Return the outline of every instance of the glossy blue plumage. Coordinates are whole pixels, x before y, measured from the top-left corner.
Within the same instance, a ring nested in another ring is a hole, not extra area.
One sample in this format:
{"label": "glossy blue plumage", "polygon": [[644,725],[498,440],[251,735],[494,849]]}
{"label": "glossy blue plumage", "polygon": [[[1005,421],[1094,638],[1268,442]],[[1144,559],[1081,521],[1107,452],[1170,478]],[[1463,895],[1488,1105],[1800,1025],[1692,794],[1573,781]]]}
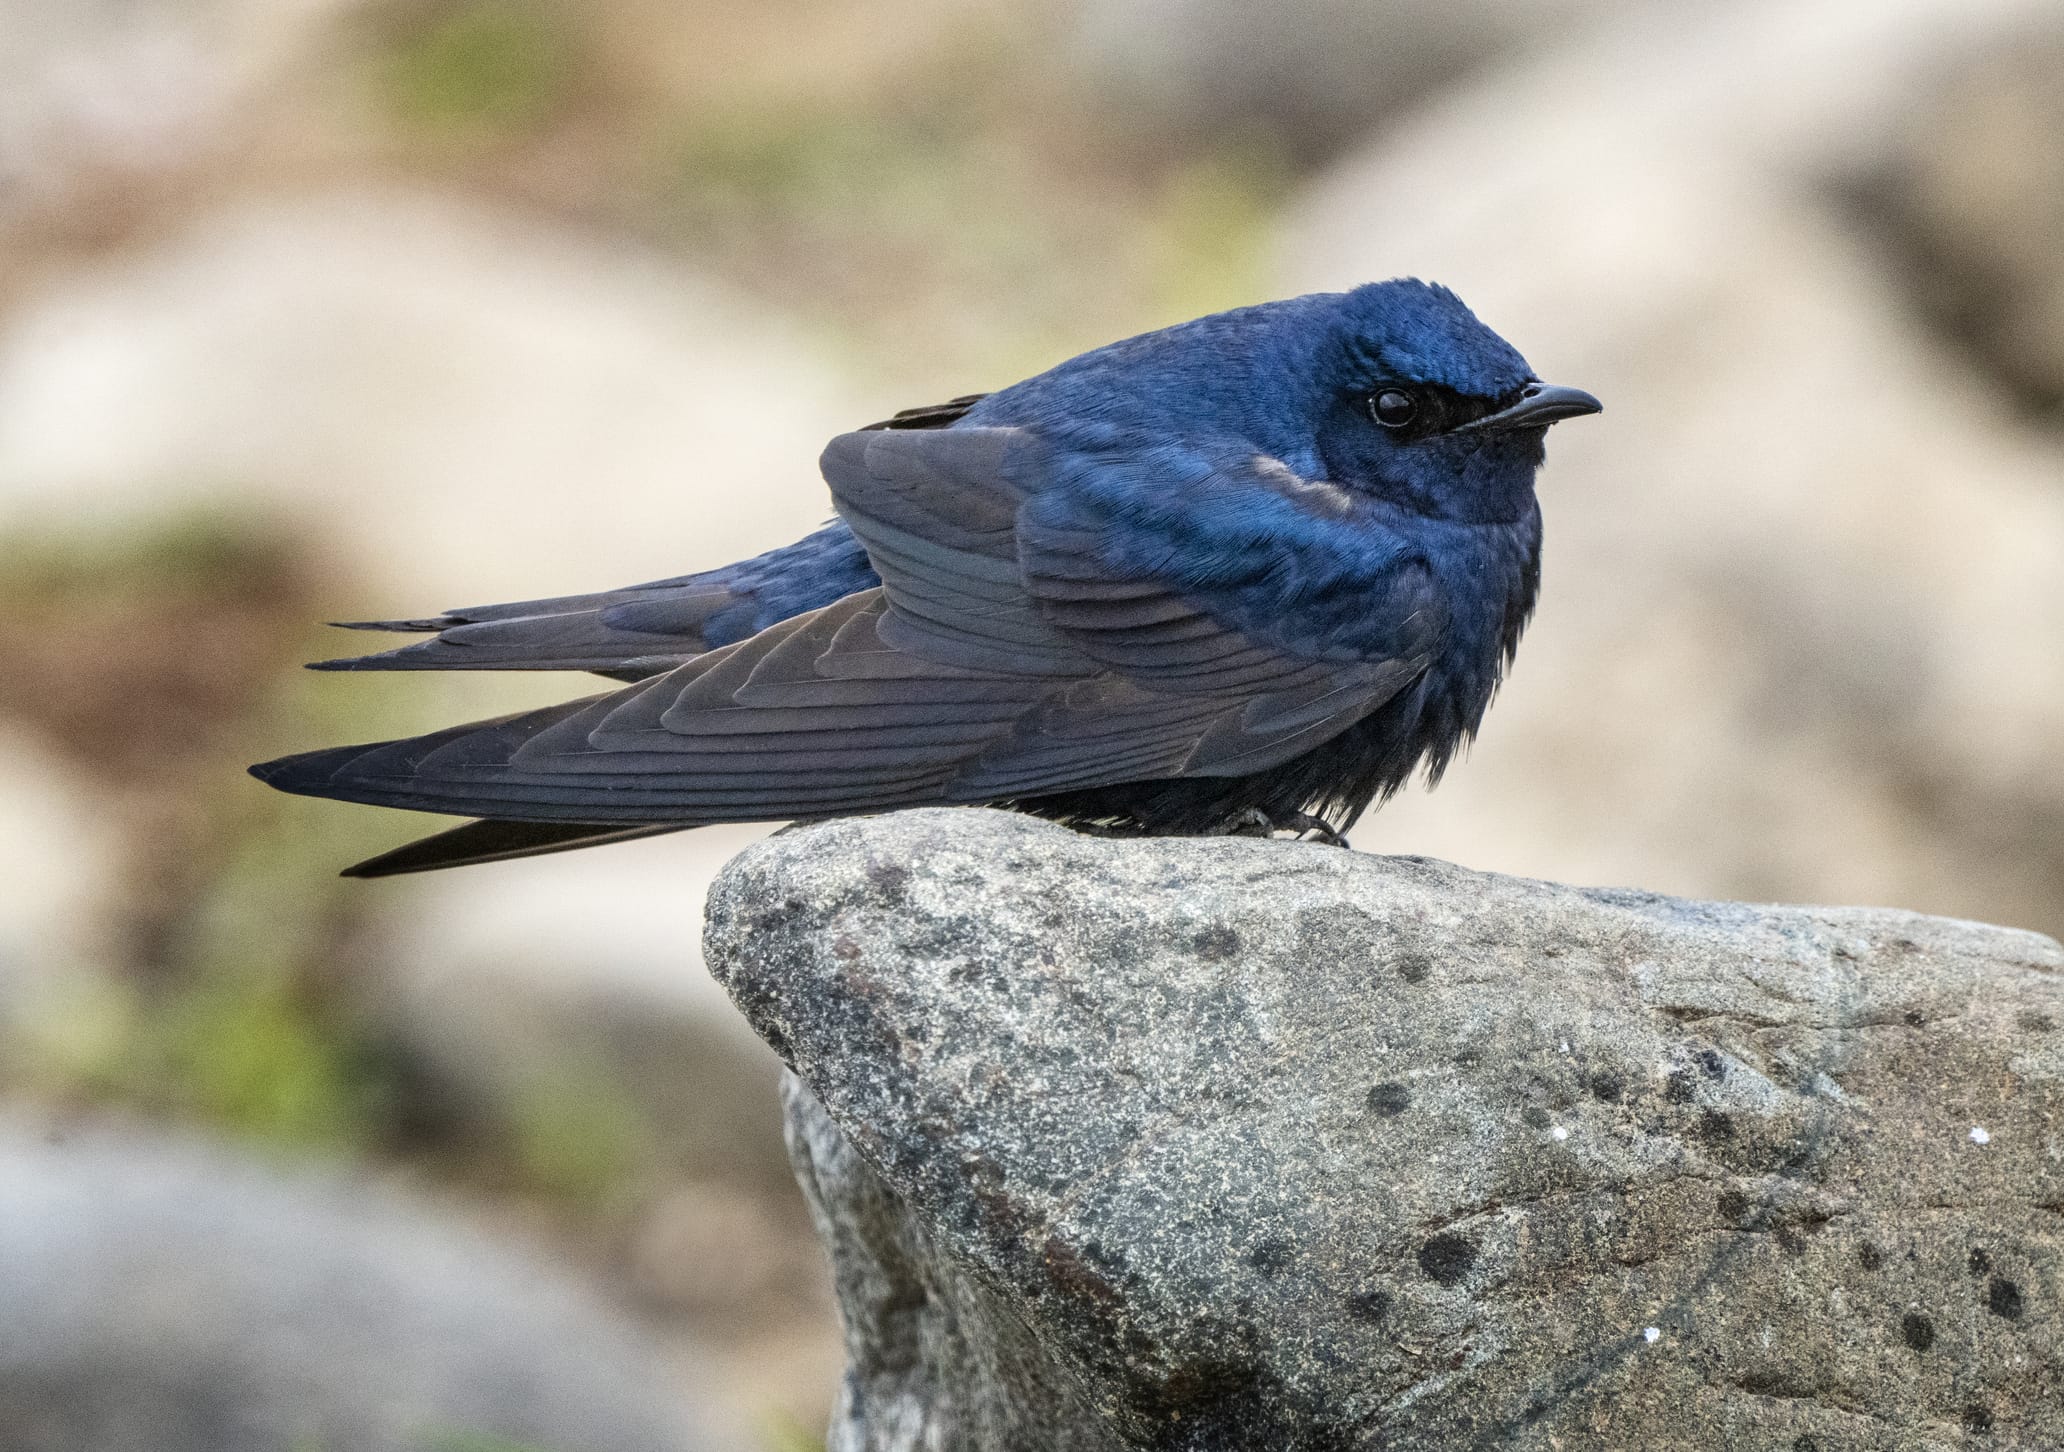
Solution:
{"label": "glossy blue plumage", "polygon": [[1548,423],[1598,407],[1587,395],[1538,384],[1523,358],[1444,289],[1406,280],[1241,309],[1109,345],[999,392],[913,412],[831,443],[823,464],[842,518],[794,544],[721,569],[611,592],[465,610],[399,627],[436,630],[433,640],[332,668],[584,668],[640,683],[618,695],[409,741],[312,753],[254,769],[286,790],[494,818],[460,840],[377,867],[382,872],[549,849],[613,831],[871,810],[920,802],[1001,801],[1105,828],[1196,833],[1254,824],[1342,826],[1421,767],[1435,777],[1478,726],[1532,607],[1539,580],[1540,517],[1532,488]]}

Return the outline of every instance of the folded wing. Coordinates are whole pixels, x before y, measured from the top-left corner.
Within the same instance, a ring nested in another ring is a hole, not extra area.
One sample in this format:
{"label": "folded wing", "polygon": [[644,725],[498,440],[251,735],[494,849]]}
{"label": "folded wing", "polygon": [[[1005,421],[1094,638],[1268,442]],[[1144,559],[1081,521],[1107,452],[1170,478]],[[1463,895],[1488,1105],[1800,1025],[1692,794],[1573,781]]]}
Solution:
{"label": "folded wing", "polygon": [[[834,815],[925,803],[985,801],[1162,777],[1244,775],[1290,759],[1358,721],[1424,670],[1442,622],[1423,563],[1395,552],[1371,551],[1365,603],[1403,621],[1379,654],[1302,653],[1225,623],[1186,580],[1117,559],[1097,511],[1054,510],[1051,497],[1114,463],[1080,452],[1059,459],[1031,432],[967,427],[861,432],[834,439],[822,462],[840,511],[882,581],[615,693],[418,738],[295,756],[254,770],[284,790],[429,811],[534,822],[685,825]],[[1211,479],[1218,492],[1270,488],[1266,480]],[[1173,495],[1198,481],[1147,481]],[[1027,528],[1031,501],[1044,501],[1038,529]]]}

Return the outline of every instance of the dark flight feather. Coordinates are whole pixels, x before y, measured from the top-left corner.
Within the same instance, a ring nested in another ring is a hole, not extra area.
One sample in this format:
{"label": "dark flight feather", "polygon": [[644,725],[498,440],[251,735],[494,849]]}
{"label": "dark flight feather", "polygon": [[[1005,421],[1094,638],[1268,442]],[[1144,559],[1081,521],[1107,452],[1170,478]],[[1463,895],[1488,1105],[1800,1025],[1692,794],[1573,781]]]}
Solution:
{"label": "dark flight feather", "polygon": [[488,819],[470,822],[414,841],[344,869],[343,877],[374,878],[409,874],[457,866],[518,859],[668,834],[683,829],[672,825],[630,827]]}

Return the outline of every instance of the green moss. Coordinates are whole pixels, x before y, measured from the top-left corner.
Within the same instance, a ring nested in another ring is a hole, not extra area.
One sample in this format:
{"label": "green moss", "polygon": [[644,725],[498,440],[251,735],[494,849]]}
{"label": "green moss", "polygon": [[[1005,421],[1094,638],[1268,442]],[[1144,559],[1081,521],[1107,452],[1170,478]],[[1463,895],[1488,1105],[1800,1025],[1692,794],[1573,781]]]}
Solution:
{"label": "green moss", "polygon": [[422,1443],[423,1452],[552,1452],[534,1443],[520,1442],[492,1433],[465,1431],[449,1431],[429,1434]]}
{"label": "green moss", "polygon": [[362,1147],[379,1120],[390,1086],[366,1076],[353,1042],[298,997],[291,979],[259,970],[222,970],[189,988],[171,1006],[162,1030],[167,1082],[183,1101],[182,1109],[245,1138],[307,1148],[344,1150]]}
{"label": "green moss", "polygon": [[[919,114],[887,115],[801,107],[776,110],[744,110],[711,117],[682,138],[674,162],[689,224],[719,225],[747,221],[805,227],[925,232],[951,222],[950,211],[970,190],[970,137],[943,118]],[[936,237],[950,246],[950,231]]]}
{"label": "green moss", "polygon": [[561,16],[537,0],[471,0],[438,8],[393,39],[379,72],[389,109],[405,124],[432,132],[492,136],[519,131],[546,118],[569,94],[578,66],[573,44]]}
{"label": "green moss", "polygon": [[534,1081],[515,1094],[510,1119],[513,1158],[526,1188],[592,1210],[606,1209],[650,1165],[655,1137],[649,1123],[625,1090],[599,1068],[588,1072],[563,1067]]}
{"label": "green moss", "polygon": [[1290,183],[1290,169],[1281,158],[1265,150],[1251,149],[1202,156],[1174,168],[1156,190],[1141,233],[1152,310],[1169,323],[1257,301],[1268,296],[1268,248],[1275,214]]}
{"label": "green moss", "polygon": [[761,1439],[767,1452],[824,1452],[824,1441],[821,1435],[807,1430],[790,1417],[783,1416],[770,1420]]}
{"label": "green moss", "polygon": [[231,591],[253,582],[270,582],[296,573],[299,561],[290,540],[278,529],[228,510],[205,506],[103,526],[32,527],[14,532],[0,548],[0,599],[17,606],[87,592],[104,597],[181,590]]}

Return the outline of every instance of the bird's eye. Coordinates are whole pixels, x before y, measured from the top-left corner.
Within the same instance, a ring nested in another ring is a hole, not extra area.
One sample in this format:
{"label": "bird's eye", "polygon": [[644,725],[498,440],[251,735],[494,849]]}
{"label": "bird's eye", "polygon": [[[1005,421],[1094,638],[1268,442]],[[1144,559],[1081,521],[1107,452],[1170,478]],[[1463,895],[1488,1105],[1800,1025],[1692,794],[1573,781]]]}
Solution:
{"label": "bird's eye", "polygon": [[1420,406],[1412,394],[1398,388],[1387,388],[1374,393],[1369,400],[1370,413],[1377,423],[1388,429],[1401,429],[1411,424],[1418,414]]}

